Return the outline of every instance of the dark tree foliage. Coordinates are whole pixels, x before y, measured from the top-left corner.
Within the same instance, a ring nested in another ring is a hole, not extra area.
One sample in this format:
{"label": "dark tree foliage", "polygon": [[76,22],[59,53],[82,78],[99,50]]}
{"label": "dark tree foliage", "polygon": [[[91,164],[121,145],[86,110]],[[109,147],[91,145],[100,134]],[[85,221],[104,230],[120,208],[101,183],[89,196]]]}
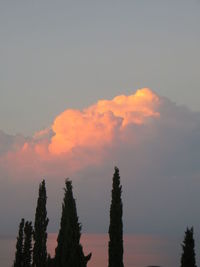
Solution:
{"label": "dark tree foliage", "polygon": [[27,221],[25,224],[24,231],[24,242],[23,259],[23,267],[31,267],[32,263],[32,237],[33,233],[32,222]]}
{"label": "dark tree foliage", "polygon": [[87,262],[91,259],[91,254],[84,256],[83,249],[80,243],[81,231],[81,226],[78,220],[75,198],[73,197],[72,182],[67,179],[65,184],[66,184],[64,191],[64,198],[62,206],[62,214],[61,218],[60,229],[57,240],[58,243],[55,252],[55,267],[87,267]]}
{"label": "dark tree foliage", "polygon": [[47,262],[47,267],[55,267],[55,262],[54,264],[55,259],[53,257],[52,259],[50,255],[48,255]]}
{"label": "dark tree foliage", "polygon": [[187,228],[185,233],[185,237],[182,246],[183,251],[181,259],[181,267],[196,267],[195,252],[195,242],[193,236],[193,226],[191,229]]}
{"label": "dark tree foliage", "polygon": [[21,221],[19,227],[18,238],[17,236],[16,250],[15,259],[13,267],[23,267],[23,250],[24,234],[24,219],[21,219]]}
{"label": "dark tree foliage", "polygon": [[121,197],[122,189],[121,185],[120,184],[120,180],[119,169],[115,166],[115,171],[113,177],[112,193],[112,197],[110,209],[110,216],[109,237],[109,249],[108,247],[109,253],[108,266],[111,267],[122,267],[124,266],[123,261],[123,224],[122,220],[123,206]]}
{"label": "dark tree foliage", "polygon": [[33,267],[46,267],[47,265],[47,245],[46,247],[47,239],[47,228],[48,222],[46,206],[47,199],[45,183],[44,179],[41,184],[39,186],[39,195],[38,197],[36,210],[34,227],[33,240],[34,238],[33,258]]}

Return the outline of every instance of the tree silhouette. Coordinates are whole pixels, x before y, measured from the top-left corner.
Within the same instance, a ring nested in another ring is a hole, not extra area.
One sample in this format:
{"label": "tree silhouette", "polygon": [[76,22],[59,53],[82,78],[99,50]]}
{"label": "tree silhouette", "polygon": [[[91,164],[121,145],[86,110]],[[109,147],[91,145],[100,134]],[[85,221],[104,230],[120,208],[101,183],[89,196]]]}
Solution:
{"label": "tree silhouette", "polygon": [[109,249],[108,247],[109,253],[108,266],[111,267],[122,267],[124,266],[123,261],[123,224],[122,220],[123,206],[121,196],[122,191],[122,187],[120,184],[120,179],[119,170],[116,166],[113,177],[112,193],[112,197],[110,209],[110,216],[109,237]]}
{"label": "tree silhouette", "polygon": [[187,228],[185,233],[185,237],[182,246],[183,252],[181,258],[181,267],[196,267],[195,252],[195,242],[193,236],[193,226],[191,229]]}
{"label": "tree silhouette", "polygon": [[47,266],[50,267],[55,267],[55,260],[53,257],[52,259],[49,253],[47,260]]}
{"label": "tree silhouette", "polygon": [[33,267],[46,267],[47,265],[47,248],[46,244],[47,240],[47,226],[49,221],[47,217],[47,212],[46,207],[47,197],[46,193],[45,180],[43,180],[39,186],[39,195],[38,197],[36,210],[34,227],[33,240],[34,238],[33,258]]}
{"label": "tree silhouette", "polygon": [[32,222],[27,221],[25,224],[24,231],[24,242],[23,259],[23,267],[31,267],[32,263],[32,237],[33,233]]}
{"label": "tree silhouette", "polygon": [[81,226],[78,220],[75,198],[73,197],[72,182],[67,179],[65,183],[66,186],[64,190],[64,198],[62,206],[62,214],[61,218],[60,229],[57,240],[58,243],[55,252],[55,267],[83,267],[87,266],[87,263],[91,257],[91,254],[85,257],[83,251],[83,249],[80,243],[81,231]]}
{"label": "tree silhouette", "polygon": [[24,234],[24,219],[21,219],[20,225],[19,226],[19,230],[17,239],[16,248],[15,259],[13,267],[23,267],[23,250]]}

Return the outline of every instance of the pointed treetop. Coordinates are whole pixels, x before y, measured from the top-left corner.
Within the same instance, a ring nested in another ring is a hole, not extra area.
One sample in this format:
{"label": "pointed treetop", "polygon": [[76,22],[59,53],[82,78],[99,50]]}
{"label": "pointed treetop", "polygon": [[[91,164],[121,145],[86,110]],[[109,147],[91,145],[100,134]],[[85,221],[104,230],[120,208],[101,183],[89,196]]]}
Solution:
{"label": "pointed treetop", "polygon": [[181,263],[181,267],[196,267],[195,250],[195,242],[193,236],[193,228],[192,226],[190,230],[187,226],[186,232],[185,230],[185,235],[184,240],[182,244],[183,254],[182,252]]}

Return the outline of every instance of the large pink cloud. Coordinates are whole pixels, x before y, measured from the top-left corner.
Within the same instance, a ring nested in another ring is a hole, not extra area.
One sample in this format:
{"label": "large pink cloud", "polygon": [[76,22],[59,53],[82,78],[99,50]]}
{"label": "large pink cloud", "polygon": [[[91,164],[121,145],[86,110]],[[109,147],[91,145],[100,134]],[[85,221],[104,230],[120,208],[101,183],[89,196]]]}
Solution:
{"label": "large pink cloud", "polygon": [[67,168],[69,173],[86,166],[100,163],[105,157],[111,147],[115,144],[116,140],[119,142],[126,140],[126,134],[127,128],[131,125],[142,125],[146,123],[149,118],[159,118],[159,111],[160,101],[159,97],[148,88],[144,88],[129,96],[123,95],[117,96],[111,100],[100,100],[95,104],[83,110],[66,109],[65,111],[56,117],[51,127],[37,132],[34,136],[23,143],[17,149],[9,148],[7,152],[2,155],[0,160],[3,166],[7,168],[10,173],[14,169],[14,173],[19,172],[38,172],[43,174],[52,172],[52,165],[54,172],[64,172]]}
{"label": "large pink cloud", "polygon": [[145,123],[146,118],[153,117],[157,117],[160,115],[157,111],[159,103],[159,98],[150,90],[146,88],[138,90],[135,94],[128,96],[120,95],[111,100],[100,100],[95,104],[81,111],[77,110],[66,110],[56,118],[52,126],[52,129],[55,134],[52,138],[49,147],[50,153],[54,154],[67,153],[78,147],[94,148],[103,146],[112,143],[115,136],[120,134],[129,124],[141,124]]}

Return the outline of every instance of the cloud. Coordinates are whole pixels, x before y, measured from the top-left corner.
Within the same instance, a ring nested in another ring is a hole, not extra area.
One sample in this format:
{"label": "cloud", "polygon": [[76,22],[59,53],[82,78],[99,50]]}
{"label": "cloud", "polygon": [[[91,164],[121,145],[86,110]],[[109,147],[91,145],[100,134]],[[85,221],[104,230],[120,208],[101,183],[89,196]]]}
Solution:
{"label": "cloud", "polygon": [[[122,95],[118,96],[111,100],[100,100],[95,104],[83,110],[76,110],[68,109],[56,117],[51,127],[45,129],[35,133],[33,137],[19,143],[18,149],[13,149],[14,145],[12,141],[5,153],[0,160],[4,166],[8,165],[15,166],[15,172],[28,168],[48,173],[49,165],[59,165],[59,170],[65,171],[67,166],[69,173],[73,172],[87,166],[100,163],[107,153],[116,142],[121,142],[126,141],[126,132],[131,125],[141,125],[146,123],[149,118],[159,118],[159,114],[158,109],[160,104],[159,97],[148,88],[144,88],[129,96]],[[62,162],[65,162],[64,166],[62,168]],[[9,136],[5,137],[10,141]]]}
{"label": "cloud", "polygon": [[[9,136],[4,133],[0,132],[0,170],[2,186],[7,192],[8,185],[16,185],[11,189],[21,193],[21,197],[25,194],[23,201],[16,200],[15,205],[20,204],[22,216],[26,213],[31,215],[34,211],[27,208],[27,198],[34,198],[37,193],[37,183],[44,177],[48,179],[49,210],[50,218],[58,218],[62,196],[62,191],[58,191],[63,187],[64,179],[68,176],[72,177],[75,188],[75,193],[77,194],[80,217],[87,231],[107,231],[111,182],[114,164],[119,166],[122,179],[123,191],[125,230],[133,232],[173,232],[183,231],[187,224],[198,225],[198,204],[200,181],[200,112],[194,112],[183,106],[178,106],[167,98],[159,96],[149,89],[144,88],[129,96],[122,95],[109,100],[100,100],[95,104],[82,110],[76,110],[68,109],[56,117],[54,121],[50,127],[37,133],[31,138],[25,138],[21,136]],[[12,205],[8,203],[11,216],[10,222],[17,217]],[[51,222],[51,231],[55,231],[57,226]],[[7,198],[3,191],[1,197]],[[0,211],[4,207],[0,205]],[[32,190],[33,186],[36,191]]]}
{"label": "cloud", "polygon": [[21,147],[24,143],[26,139],[26,138],[19,134],[14,136],[10,135],[9,135],[5,133],[1,130],[0,131],[0,155],[4,155],[7,152],[11,150],[16,150],[21,148]]}
{"label": "cloud", "polygon": [[143,124],[146,118],[159,116],[159,113],[155,111],[159,103],[158,97],[148,89],[140,89],[135,94],[128,96],[122,95],[118,96],[111,100],[101,100],[96,104],[81,111],[68,109],[57,117],[52,125],[52,129],[55,134],[52,138],[51,142],[49,146],[49,151],[53,154],[67,153],[78,147],[100,147],[112,143],[116,135],[120,135],[123,130],[130,124]]}

